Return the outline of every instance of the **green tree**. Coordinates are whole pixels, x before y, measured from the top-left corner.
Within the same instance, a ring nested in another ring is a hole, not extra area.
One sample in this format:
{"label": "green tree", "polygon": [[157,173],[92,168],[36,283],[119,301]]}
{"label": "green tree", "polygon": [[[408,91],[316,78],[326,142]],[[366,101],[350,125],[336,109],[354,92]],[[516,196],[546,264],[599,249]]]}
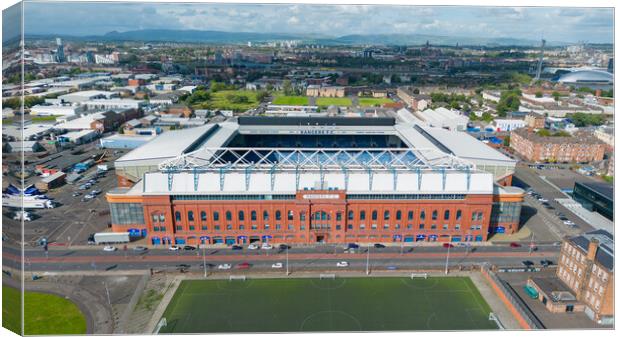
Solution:
{"label": "green tree", "polygon": [[560,95],[560,93],[556,91],[554,91],[552,92],[552,96],[553,96],[555,101],[559,101]]}
{"label": "green tree", "polygon": [[289,96],[294,94],[294,93],[290,80],[284,80],[282,84],[283,91],[286,96]]}
{"label": "green tree", "polygon": [[535,97],[537,98],[541,98],[543,97],[543,93],[542,91],[538,91],[535,93]]}
{"label": "green tree", "polygon": [[507,147],[511,146],[510,145],[510,136],[505,136],[507,137],[504,137],[503,141],[503,145]]}

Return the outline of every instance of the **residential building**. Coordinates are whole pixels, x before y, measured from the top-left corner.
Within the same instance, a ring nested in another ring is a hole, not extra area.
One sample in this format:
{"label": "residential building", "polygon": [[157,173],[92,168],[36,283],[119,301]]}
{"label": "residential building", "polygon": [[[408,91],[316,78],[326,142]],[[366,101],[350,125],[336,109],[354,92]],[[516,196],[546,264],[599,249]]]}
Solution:
{"label": "residential building", "polygon": [[605,151],[605,144],[590,134],[584,133],[579,133],[569,136],[542,136],[526,128],[521,128],[511,131],[510,145],[517,153],[528,161],[537,162],[573,162],[584,163],[602,161]]}
{"label": "residential building", "polygon": [[345,87],[339,86],[330,86],[312,85],[308,85],[306,92],[306,96],[321,97],[345,97]]}
{"label": "residential building", "polygon": [[525,117],[525,123],[529,128],[536,129],[541,129],[545,128],[545,117],[544,115],[532,112],[532,113],[527,114]]}
{"label": "residential building", "polygon": [[403,87],[398,87],[397,91],[397,95],[401,100],[405,102],[405,104],[413,110],[418,111],[426,109],[430,105],[431,101],[431,96],[417,93],[414,93],[416,89],[410,86],[401,86]]}

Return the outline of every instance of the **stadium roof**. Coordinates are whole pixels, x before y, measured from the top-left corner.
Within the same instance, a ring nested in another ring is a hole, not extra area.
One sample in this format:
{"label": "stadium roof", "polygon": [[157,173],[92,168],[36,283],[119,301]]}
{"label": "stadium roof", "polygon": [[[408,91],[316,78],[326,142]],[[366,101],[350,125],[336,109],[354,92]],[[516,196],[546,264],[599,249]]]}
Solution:
{"label": "stadium roof", "polygon": [[604,83],[609,84],[613,83],[613,74],[606,71],[596,70],[578,70],[562,75],[558,80],[558,82],[565,83]]}

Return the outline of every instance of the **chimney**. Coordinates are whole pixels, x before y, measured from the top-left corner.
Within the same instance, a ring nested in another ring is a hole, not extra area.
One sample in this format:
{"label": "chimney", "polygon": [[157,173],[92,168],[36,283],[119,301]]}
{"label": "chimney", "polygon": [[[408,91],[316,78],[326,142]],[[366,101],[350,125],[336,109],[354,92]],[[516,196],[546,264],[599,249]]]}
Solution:
{"label": "chimney", "polygon": [[587,255],[587,259],[591,261],[594,261],[598,248],[599,242],[598,240],[593,238],[593,239],[590,240],[588,247]]}

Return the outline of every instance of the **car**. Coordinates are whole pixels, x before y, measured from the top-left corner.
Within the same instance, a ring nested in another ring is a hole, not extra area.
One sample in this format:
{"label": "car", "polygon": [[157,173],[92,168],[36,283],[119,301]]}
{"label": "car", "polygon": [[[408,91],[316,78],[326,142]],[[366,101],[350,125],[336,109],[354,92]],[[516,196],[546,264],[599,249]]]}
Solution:
{"label": "car", "polygon": [[280,262],[279,262],[272,264],[271,268],[272,267],[274,269],[281,269],[283,266],[284,265]]}
{"label": "car", "polygon": [[349,243],[347,246],[348,249],[358,249],[359,247],[359,245],[354,243]]}
{"label": "car", "polygon": [[257,244],[253,243],[249,245],[248,248],[250,250],[255,250],[259,249],[259,246]]}
{"label": "car", "polygon": [[563,221],[567,221],[569,219],[567,217],[563,216],[559,216],[559,219]]}
{"label": "car", "polygon": [[515,248],[521,247],[521,244],[520,244],[516,242],[511,242],[510,245],[510,247]]}
{"label": "car", "polygon": [[181,268],[185,269],[190,268],[190,265],[186,264],[181,264],[177,265],[177,268]]}
{"label": "car", "polygon": [[86,200],[90,200],[95,198],[95,196],[89,193],[89,194],[84,195],[83,199]]}
{"label": "car", "polygon": [[528,260],[524,260],[523,262],[522,260],[522,264],[526,266],[527,267],[529,267],[535,264],[533,262]]}
{"label": "car", "polygon": [[268,243],[264,243],[261,245],[261,249],[265,250],[269,250],[273,249],[273,246]]}
{"label": "car", "polygon": [[91,193],[95,195],[97,195],[101,193],[102,191],[99,189],[95,189],[90,192]]}
{"label": "car", "polygon": [[557,241],[553,243],[553,246],[560,246],[563,244],[561,242]]}
{"label": "car", "polygon": [[143,252],[148,250],[148,248],[144,246],[137,246],[132,249],[135,251]]}
{"label": "car", "polygon": [[172,251],[176,251],[180,250],[180,247],[175,245],[171,245],[168,249]]}
{"label": "car", "polygon": [[286,250],[292,248],[288,245],[284,244],[280,244],[279,247],[280,250]]}
{"label": "car", "polygon": [[250,268],[251,265],[247,262],[242,262],[244,263],[241,263],[237,265],[237,269],[246,269]]}
{"label": "car", "polygon": [[182,248],[187,251],[191,251],[196,250],[196,247],[187,245]]}
{"label": "car", "polygon": [[396,266],[390,266],[392,265],[388,266],[385,268],[388,270],[396,270],[399,268]]}
{"label": "car", "polygon": [[339,261],[341,262],[337,262],[336,266],[339,267],[348,267],[349,265],[350,264],[346,261]]}
{"label": "car", "polygon": [[242,246],[238,245],[232,245],[231,248],[233,250],[242,250],[243,248]]}
{"label": "car", "polygon": [[113,246],[105,246],[103,249],[103,251],[109,252],[113,252],[117,250],[117,248]]}
{"label": "car", "polygon": [[570,220],[564,220],[563,222],[565,225],[572,226],[576,224]]}
{"label": "car", "polygon": [[553,264],[553,262],[549,260],[545,259],[546,260],[541,260],[540,262],[543,267],[547,267]]}
{"label": "car", "polygon": [[454,246],[453,244],[449,243],[444,243],[443,246],[445,248],[453,248]]}
{"label": "car", "polygon": [[538,200],[541,202],[548,202],[549,200],[545,198],[539,198]]}
{"label": "car", "polygon": [[386,246],[380,243],[375,243],[374,246],[374,248],[381,249],[381,248],[385,248]]}
{"label": "car", "polygon": [[229,264],[219,264],[217,267],[217,269],[222,270],[228,270],[232,268],[233,267]]}
{"label": "car", "polygon": [[80,190],[85,190],[89,188],[85,186],[87,185],[81,185],[77,188]]}
{"label": "car", "polygon": [[76,193],[75,191],[72,195],[73,197],[77,197],[83,194],[81,193],[76,191]]}

